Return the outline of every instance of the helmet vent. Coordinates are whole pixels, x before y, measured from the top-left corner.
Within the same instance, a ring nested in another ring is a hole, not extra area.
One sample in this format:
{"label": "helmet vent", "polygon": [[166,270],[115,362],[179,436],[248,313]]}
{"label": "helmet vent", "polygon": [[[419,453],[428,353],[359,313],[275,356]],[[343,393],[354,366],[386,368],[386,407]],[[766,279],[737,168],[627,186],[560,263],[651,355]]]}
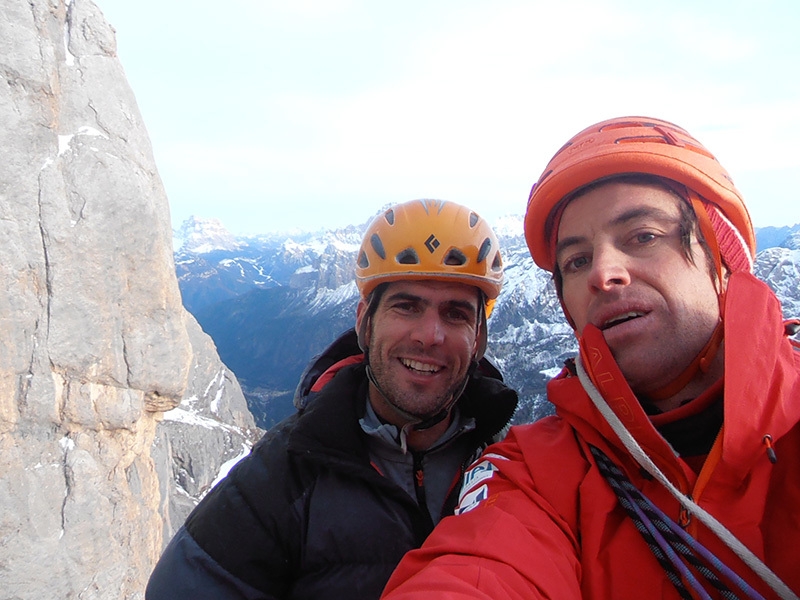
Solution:
{"label": "helmet vent", "polygon": [[673,145],[678,145],[676,144],[671,144],[671,140],[661,135],[656,135],[655,133],[651,135],[642,135],[628,136],[617,138],[614,142],[615,144],[634,143],[645,143],[649,142],[662,143]]}
{"label": "helmet vent", "polygon": [[599,132],[603,132],[618,129],[626,129],[635,127],[652,128],[656,128],[658,124],[650,121],[636,120],[623,120],[602,125],[599,129]]}
{"label": "helmet vent", "polygon": [[492,268],[493,271],[502,271],[502,261],[500,253],[496,253],[491,269]]}
{"label": "helmet vent", "polygon": [[458,249],[454,248],[449,250],[443,261],[444,264],[450,266],[461,266],[467,264],[467,257]]}
{"label": "helmet vent", "polygon": [[[500,292],[503,279],[503,267],[495,268],[492,264],[500,265],[498,257],[500,250],[497,237],[484,217],[467,207],[449,201],[422,199],[384,207],[370,223],[364,233],[354,266],[356,282],[361,298],[366,299],[382,284],[395,281],[414,280],[428,280],[463,284],[479,288],[487,297],[495,298]],[[476,260],[480,248],[481,262]]]}
{"label": "helmet vent", "polygon": [[386,253],[382,242],[379,235],[375,233],[370,237],[370,242],[373,249],[376,253],[382,260],[386,260]]}
{"label": "helmet vent", "polygon": [[481,245],[479,250],[477,259],[478,263],[479,263],[486,259],[490,251],[492,246],[490,238],[486,238]]}
{"label": "helmet vent", "polygon": [[416,252],[413,248],[407,248],[397,254],[396,259],[397,264],[403,264],[410,265],[419,264],[420,262],[419,258]]}

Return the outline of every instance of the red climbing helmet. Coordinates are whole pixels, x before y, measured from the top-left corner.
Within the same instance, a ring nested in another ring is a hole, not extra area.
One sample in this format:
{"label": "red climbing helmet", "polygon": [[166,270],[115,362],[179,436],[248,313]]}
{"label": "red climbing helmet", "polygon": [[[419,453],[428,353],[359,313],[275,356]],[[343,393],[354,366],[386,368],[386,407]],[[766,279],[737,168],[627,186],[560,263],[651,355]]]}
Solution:
{"label": "red climbing helmet", "polygon": [[[712,220],[720,218],[718,213],[731,224],[741,238],[745,261],[751,264],[755,253],[755,235],[750,217],[742,198],[727,172],[707,149],[682,128],[662,120],[643,117],[622,117],[604,121],[586,128],[571,139],[553,156],[529,196],[524,228],[527,245],[536,264],[552,273],[555,263],[555,245],[561,201],[579,189],[595,181],[623,174],[643,173],[662,177],[680,183],[716,209],[706,209]],[[706,241],[715,242],[720,230],[715,221],[713,226],[701,213],[697,215]],[[693,203],[696,214],[699,207]]]}

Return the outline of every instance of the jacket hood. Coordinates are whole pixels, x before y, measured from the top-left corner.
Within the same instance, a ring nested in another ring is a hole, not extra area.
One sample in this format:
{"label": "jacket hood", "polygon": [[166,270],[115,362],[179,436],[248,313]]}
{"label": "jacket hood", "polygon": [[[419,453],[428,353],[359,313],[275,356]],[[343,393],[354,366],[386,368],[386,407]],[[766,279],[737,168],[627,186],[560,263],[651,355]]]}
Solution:
{"label": "jacket hood", "polygon": [[[323,384],[330,380],[337,371],[348,364],[357,364],[363,362],[364,356],[359,346],[355,328],[351,328],[340,335],[321,353],[312,358],[304,370],[294,393],[293,401],[296,409],[301,411],[306,408],[312,396],[312,390],[318,381]],[[325,373],[325,381],[319,381]],[[320,386],[313,390],[318,391]]]}

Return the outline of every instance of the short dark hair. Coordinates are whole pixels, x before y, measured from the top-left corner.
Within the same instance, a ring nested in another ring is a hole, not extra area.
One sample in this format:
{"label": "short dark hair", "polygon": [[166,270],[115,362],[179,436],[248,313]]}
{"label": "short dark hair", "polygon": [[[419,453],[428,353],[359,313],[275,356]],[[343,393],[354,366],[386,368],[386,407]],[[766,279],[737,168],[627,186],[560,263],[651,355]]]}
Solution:
{"label": "short dark hair", "polygon": [[371,291],[366,300],[367,302],[367,310],[364,318],[369,319],[373,316],[377,309],[381,299],[388,288],[390,282],[382,282]]}

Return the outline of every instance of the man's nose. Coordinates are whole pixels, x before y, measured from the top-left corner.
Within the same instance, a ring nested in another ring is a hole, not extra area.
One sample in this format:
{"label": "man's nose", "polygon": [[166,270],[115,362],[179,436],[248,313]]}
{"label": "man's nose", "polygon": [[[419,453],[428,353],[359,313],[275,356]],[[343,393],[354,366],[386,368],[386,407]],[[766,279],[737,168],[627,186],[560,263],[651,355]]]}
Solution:
{"label": "man's nose", "polygon": [[431,346],[443,343],[444,339],[444,328],[441,317],[436,310],[428,309],[423,314],[420,319],[418,319],[412,332],[412,339],[419,342],[424,346]]}
{"label": "man's nose", "polygon": [[588,283],[592,289],[605,292],[610,291],[617,286],[629,285],[631,280],[626,255],[611,245],[594,248]]}

